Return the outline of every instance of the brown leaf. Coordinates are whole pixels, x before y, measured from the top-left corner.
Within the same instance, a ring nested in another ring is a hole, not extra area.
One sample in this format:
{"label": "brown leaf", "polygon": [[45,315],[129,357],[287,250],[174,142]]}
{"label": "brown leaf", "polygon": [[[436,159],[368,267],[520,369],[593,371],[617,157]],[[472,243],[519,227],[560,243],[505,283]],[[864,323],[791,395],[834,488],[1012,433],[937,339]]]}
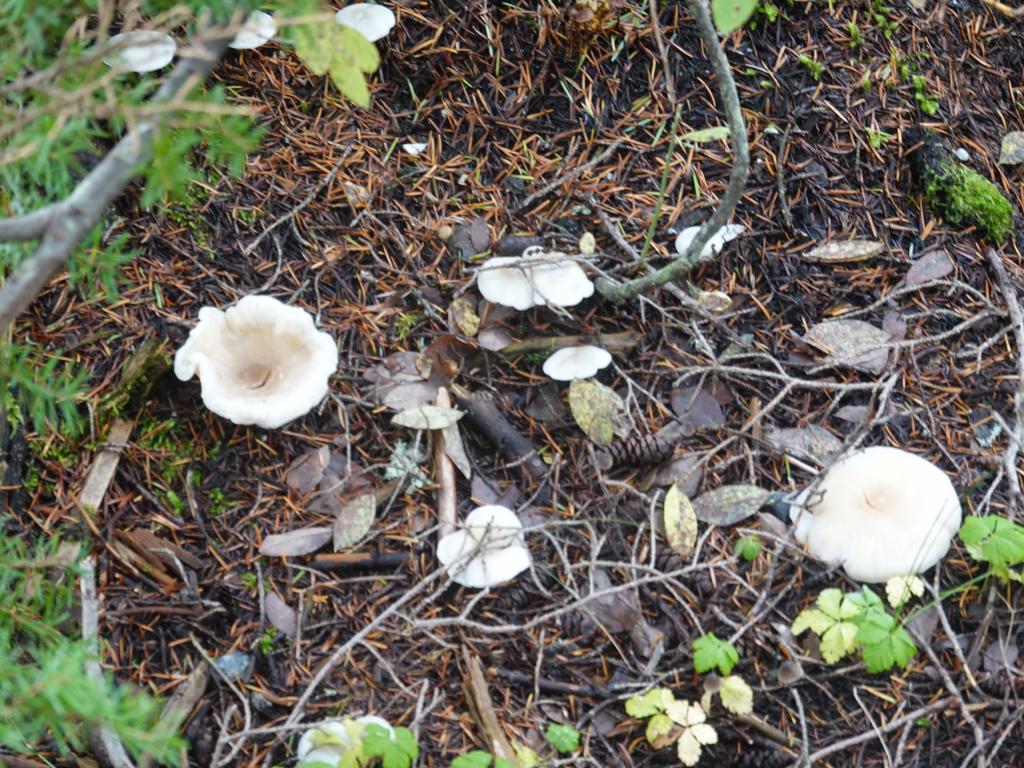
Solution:
{"label": "brown leaf", "polygon": [[878,255],[884,251],[884,245],[874,241],[853,239],[855,240],[833,241],[817,246],[808,252],[799,254],[801,258],[814,262],[829,264],[858,262],[866,260]]}
{"label": "brown leaf", "polygon": [[333,527],[333,547],[335,552],[353,545],[362,540],[366,535],[375,520],[376,508],[376,499],[373,493],[358,496],[342,508],[335,519]]}
{"label": "brown leaf", "polygon": [[479,331],[477,338],[478,342],[483,349],[496,352],[501,350],[513,343],[514,339],[508,332],[501,328],[497,327],[488,327]]}
{"label": "brown leaf", "polygon": [[846,422],[858,424],[863,423],[869,416],[871,411],[868,406],[856,405],[850,405],[839,408],[836,412],[836,417]]}
{"label": "brown leaf", "polygon": [[662,464],[649,474],[640,485],[639,489],[646,492],[651,486],[667,486],[676,485],[682,493],[691,498],[696,495],[703,477],[703,469],[701,463],[701,456],[696,454],[689,454],[671,460]]}
{"label": "brown leaf", "polygon": [[680,422],[694,431],[705,429],[717,429],[725,425],[725,418],[719,402],[708,388],[687,387],[682,389],[673,389],[671,396],[672,408]]}
{"label": "brown leaf", "polygon": [[385,389],[381,403],[389,408],[399,411],[420,407],[435,402],[439,386],[436,382],[424,381],[413,382],[401,384]]}
{"label": "brown leaf", "polygon": [[904,284],[908,287],[914,287],[935,280],[941,279],[954,272],[954,264],[945,250],[937,250],[923,255],[912,263],[904,279]]}
{"label": "brown leaf", "polygon": [[416,368],[423,379],[439,377],[450,382],[457,374],[460,369],[465,358],[476,351],[477,346],[451,334],[445,334],[436,338],[424,349],[420,352],[416,362]]}
{"label": "brown leaf", "polygon": [[319,484],[330,461],[331,450],[329,446],[309,449],[292,463],[286,472],[285,481],[289,488],[304,496]]}
{"label": "brown leaf", "polygon": [[776,429],[771,427],[766,433],[765,438],[768,443],[781,452],[801,458],[806,456],[824,460],[836,455],[842,450],[842,442],[825,428],[814,424],[805,427]]}
{"label": "brown leaf", "polygon": [[311,553],[323,547],[332,538],[332,529],[328,527],[307,527],[280,534],[271,535],[265,538],[259,550],[261,555],[277,557],[296,557]]}
{"label": "brown leaf", "polygon": [[907,323],[902,318],[898,312],[893,311],[886,313],[883,317],[882,326],[882,330],[888,334],[891,341],[896,342],[902,341],[906,337],[907,329]]}
{"label": "brown leaf", "polygon": [[733,525],[755,514],[771,494],[757,486],[740,484],[722,486],[699,496],[693,502],[695,514],[699,521],[718,525]]}
{"label": "brown leaf", "polygon": [[472,465],[467,456],[460,432],[457,424],[452,424],[442,430],[445,449],[445,454],[459,470],[465,478],[469,479],[472,475]]}
{"label": "brown leaf", "polygon": [[289,606],[274,591],[270,591],[266,594],[265,605],[266,616],[272,626],[288,638],[296,638],[298,626],[298,619],[295,610]]}
{"label": "brown leaf", "polygon": [[890,340],[889,334],[882,330],[861,320],[834,320],[817,324],[811,327],[802,340],[826,353],[825,364],[829,365],[844,366],[872,373],[879,373],[884,369],[889,357],[889,351],[886,346]]}
{"label": "brown leaf", "polygon": [[538,236],[508,235],[496,241],[493,251],[496,256],[513,257],[520,257],[526,249],[532,247],[544,247],[545,243],[544,239]]}
{"label": "brown leaf", "polygon": [[[588,597],[579,609],[585,618],[583,624],[587,630],[596,624],[612,634],[628,631],[641,617],[637,595],[634,588],[595,597]],[[592,587],[588,594],[604,592],[612,588],[613,584],[607,572],[599,567],[593,570]]]}
{"label": "brown leaf", "polygon": [[559,386],[554,382],[548,382],[530,391],[531,402],[524,408],[527,415],[546,425],[563,423],[568,416],[568,409],[563,400]]}
{"label": "brown leaf", "polygon": [[457,225],[451,240],[451,244],[459,258],[466,259],[488,250],[490,243],[490,232],[486,221],[480,218],[476,218],[470,222]]}

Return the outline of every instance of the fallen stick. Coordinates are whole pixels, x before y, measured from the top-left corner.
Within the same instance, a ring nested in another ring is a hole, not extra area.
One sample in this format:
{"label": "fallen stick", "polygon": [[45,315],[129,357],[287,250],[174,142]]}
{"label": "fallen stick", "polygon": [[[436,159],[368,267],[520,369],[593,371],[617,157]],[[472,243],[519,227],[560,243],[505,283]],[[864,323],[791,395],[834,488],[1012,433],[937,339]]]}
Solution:
{"label": "fallen stick", "polygon": [[504,758],[518,768],[519,764],[515,752],[501,728],[489,693],[487,684],[479,658],[464,648],[463,655],[467,670],[463,683],[463,689],[470,712],[480,731],[487,751],[496,756]]}
{"label": "fallen stick", "polygon": [[[456,505],[457,507],[455,465],[446,452],[445,430],[433,430],[434,471],[437,488],[437,509],[439,525],[438,535],[439,539],[455,532],[457,520]],[[437,394],[436,403],[439,407],[451,408],[451,398],[444,387],[440,387]]]}

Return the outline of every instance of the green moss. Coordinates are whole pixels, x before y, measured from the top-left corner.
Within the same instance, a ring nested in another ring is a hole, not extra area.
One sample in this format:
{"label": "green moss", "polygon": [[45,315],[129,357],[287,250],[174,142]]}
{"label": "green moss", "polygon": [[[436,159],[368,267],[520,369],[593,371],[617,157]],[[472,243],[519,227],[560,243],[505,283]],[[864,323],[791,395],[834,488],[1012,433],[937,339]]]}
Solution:
{"label": "green moss", "polygon": [[973,225],[988,239],[994,242],[1004,242],[1013,231],[1013,208],[994,184],[976,172],[958,163],[947,163],[939,170],[928,170],[924,180],[925,201],[951,225],[964,227]]}

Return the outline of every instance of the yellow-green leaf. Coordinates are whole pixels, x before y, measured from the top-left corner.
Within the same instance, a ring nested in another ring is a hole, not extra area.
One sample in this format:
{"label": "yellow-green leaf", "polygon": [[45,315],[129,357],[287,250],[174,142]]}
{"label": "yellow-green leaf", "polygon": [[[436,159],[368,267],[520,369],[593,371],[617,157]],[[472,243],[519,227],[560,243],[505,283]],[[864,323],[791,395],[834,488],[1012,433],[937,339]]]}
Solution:
{"label": "yellow-green leaf", "polygon": [[728,126],[723,125],[703,129],[691,131],[679,137],[681,141],[687,142],[704,143],[728,139],[730,135],[730,130]]}
{"label": "yellow-green leaf", "polygon": [[331,63],[329,71],[332,80],[340,92],[354,103],[364,108],[369,108],[371,101],[369,90],[363,74],[356,68],[336,60]]}
{"label": "yellow-green leaf", "polygon": [[722,705],[731,712],[740,715],[752,713],[753,692],[749,685],[738,675],[731,675],[722,679],[719,694]]}
{"label": "yellow-green leaf", "polygon": [[662,739],[670,734],[674,727],[674,723],[668,716],[661,714],[656,714],[649,718],[646,729],[646,737],[648,741],[652,746],[658,743]]}
{"label": "yellow-green leaf", "polygon": [[366,74],[376,71],[380,63],[380,56],[375,46],[360,33],[353,28],[344,26],[336,26],[335,36],[337,41],[336,56],[343,55],[350,64]]}
{"label": "yellow-green leaf", "polygon": [[589,379],[574,379],[570,385],[568,397],[571,412],[575,421],[593,442],[601,446],[610,444],[615,436],[624,437],[628,434],[628,424],[625,403],[617,393],[599,382]]}
{"label": "yellow-green leaf", "polygon": [[666,493],[663,505],[663,519],[666,536],[669,544],[674,551],[683,557],[689,557],[693,552],[697,536],[697,521],[692,504],[688,498],[680,492],[678,488],[674,483]]}

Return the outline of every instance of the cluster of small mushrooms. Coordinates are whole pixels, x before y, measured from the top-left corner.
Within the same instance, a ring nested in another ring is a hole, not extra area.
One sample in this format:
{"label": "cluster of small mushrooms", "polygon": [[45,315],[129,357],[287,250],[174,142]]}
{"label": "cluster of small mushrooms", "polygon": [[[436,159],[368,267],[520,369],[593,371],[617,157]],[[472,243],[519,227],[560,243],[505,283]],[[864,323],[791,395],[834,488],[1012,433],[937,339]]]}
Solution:
{"label": "cluster of small mushrooms", "polygon": [[[120,70],[143,73],[159,70],[171,63],[177,52],[177,43],[171,35],[156,30],[138,30],[113,35],[107,43],[107,54],[103,60],[109,66]],[[394,13],[385,6],[367,3],[356,3],[340,9],[335,16],[336,23],[355,29],[371,42],[375,42],[388,34],[397,22]],[[258,48],[273,39],[277,33],[277,24],[272,15],[263,11],[253,10],[228,46],[233,49],[244,50]]]}

